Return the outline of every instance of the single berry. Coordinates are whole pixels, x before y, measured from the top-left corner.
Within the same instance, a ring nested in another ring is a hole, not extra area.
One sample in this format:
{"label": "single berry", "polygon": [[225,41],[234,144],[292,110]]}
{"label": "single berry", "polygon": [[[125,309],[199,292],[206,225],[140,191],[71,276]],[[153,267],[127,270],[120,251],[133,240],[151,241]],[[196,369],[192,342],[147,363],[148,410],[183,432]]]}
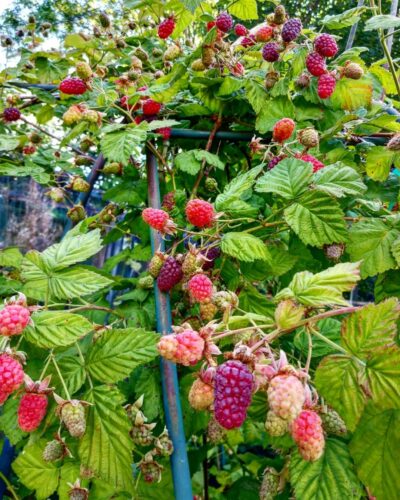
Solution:
{"label": "single berry", "polygon": [[194,71],[204,71],[206,68],[205,64],[204,64],[202,59],[199,58],[199,59],[194,60],[191,65],[191,69]]}
{"label": "single berry", "polygon": [[146,423],[138,425],[134,425],[130,431],[130,436],[135,444],[142,446],[149,446],[154,442],[154,437],[151,424],[144,424]]}
{"label": "single berry", "polygon": [[205,181],[205,186],[206,190],[211,191],[209,192],[214,192],[218,190],[218,182],[215,178],[211,177],[207,177]]}
{"label": "single berry", "polygon": [[197,251],[189,251],[185,256],[182,265],[182,270],[184,274],[185,277],[187,278],[191,276],[197,271],[199,267],[198,256],[196,252]]}
{"label": "single berry", "polygon": [[165,260],[163,254],[159,253],[156,253],[152,258],[149,263],[148,270],[150,274],[153,278],[157,278],[163,265]]}
{"label": "single berry", "polygon": [[262,50],[262,55],[263,59],[269,62],[274,62],[278,60],[279,58],[279,53],[278,48],[279,50],[278,44],[274,42],[270,42],[266,44],[265,44]]}
{"label": "single berry", "polygon": [[324,410],[319,413],[323,426],[323,428],[326,433],[335,435],[339,436],[343,436],[347,434],[347,428],[345,423],[338,413],[330,407],[326,407]]}
{"label": "single berry", "polygon": [[315,411],[309,410],[303,410],[292,424],[292,436],[298,446],[300,454],[305,461],[314,461],[319,459],[324,452],[325,442],[321,419]]}
{"label": "single berry", "polygon": [[78,77],[82,79],[83,80],[87,80],[91,78],[93,74],[92,70],[89,64],[83,61],[81,61],[76,64],[76,70]]}
{"label": "single berry", "polygon": [[0,312],[0,335],[7,336],[11,336],[21,334],[26,327],[30,321],[30,314],[29,309],[20,305],[16,304],[9,304],[4,307]]}
{"label": "single berry", "polygon": [[111,27],[111,21],[108,15],[104,12],[100,12],[99,16],[98,18],[100,23],[103,28],[107,28]]}
{"label": "single berry", "polygon": [[267,42],[273,37],[274,31],[272,27],[267,25],[263,26],[264,27],[259,28],[255,34],[255,38],[257,42]]}
{"label": "single berry", "polygon": [[341,257],[343,254],[345,250],[345,244],[335,243],[334,244],[326,245],[323,247],[325,255],[327,258],[333,261],[338,261]]}
{"label": "single berry", "polygon": [[284,435],[288,430],[288,421],[282,418],[277,415],[272,411],[268,411],[265,426],[266,431],[273,437],[279,437]]}
{"label": "single berry", "polygon": [[3,391],[1,388],[0,390],[0,405],[1,405],[6,401],[10,394],[9,392]]}
{"label": "single berry", "polygon": [[47,443],[43,451],[43,457],[44,461],[49,462],[53,462],[63,457],[64,452],[64,448],[62,444],[59,440],[55,439]]}
{"label": "single berry", "polygon": [[154,284],[154,280],[153,276],[149,275],[139,278],[137,285],[140,288],[145,289],[149,289],[153,288]]}
{"label": "single berry", "polygon": [[36,151],[36,146],[32,144],[26,146],[24,146],[22,150],[22,153],[25,155],[31,155],[35,153]]}
{"label": "single berry", "polygon": [[239,36],[243,36],[247,35],[248,31],[248,30],[244,25],[240,24],[236,24],[234,30],[236,35]]}
{"label": "single berry", "polygon": [[218,423],[214,417],[212,417],[209,421],[207,429],[207,437],[210,442],[214,444],[215,444],[221,441],[224,437],[226,433],[226,430]]}
{"label": "single berry", "polygon": [[158,35],[161,39],[165,39],[172,35],[176,25],[175,22],[173,15],[160,23],[158,27]]}
{"label": "single berry", "polygon": [[201,251],[201,254],[207,259],[203,262],[202,267],[204,271],[209,270],[213,268],[215,263],[215,260],[220,256],[221,252],[220,248],[215,246],[210,248],[207,247]]}
{"label": "single berry", "polygon": [[72,95],[79,95],[83,94],[87,91],[87,87],[85,82],[79,78],[73,77],[68,77],[62,81],[59,86],[59,90],[65,94]]}
{"label": "single berry", "polygon": [[170,139],[172,129],[169,127],[164,127],[156,130],[156,133],[161,135],[162,136],[164,141],[166,141]]}
{"label": "single berry", "polygon": [[223,428],[230,429],[240,427],[243,423],[247,414],[247,409],[251,401],[253,386],[253,376],[249,369],[242,362],[234,360],[230,360],[217,367],[216,371],[214,396],[215,400],[214,407],[216,420]]}
{"label": "single berry", "polygon": [[249,47],[254,46],[256,43],[255,39],[255,35],[251,34],[248,36],[243,37],[240,43],[241,43],[242,47],[246,48]]}
{"label": "single berry", "polygon": [[312,127],[308,127],[298,132],[297,138],[301,145],[305,146],[307,148],[312,148],[318,146],[319,142],[319,135],[317,131],[313,128]]}
{"label": "single berry", "polygon": [[69,433],[72,437],[81,438],[85,434],[86,428],[85,408],[81,402],[76,400],[66,402],[66,403],[62,405],[60,412],[61,419],[65,425]]}
{"label": "single berry", "polygon": [[203,46],[202,49],[202,56],[201,60],[203,64],[204,67],[207,68],[212,65],[215,61],[215,52],[213,48],[208,46]]}
{"label": "single berry", "polygon": [[273,88],[278,81],[280,76],[280,74],[279,72],[274,70],[271,70],[267,72],[265,80],[265,84],[264,84],[266,89],[270,89]]}
{"label": "single berry", "polygon": [[215,305],[210,301],[208,302],[204,302],[200,304],[200,316],[203,321],[207,321],[208,322],[212,320],[218,311],[218,309],[216,305]]}
{"label": "single berry", "polygon": [[3,112],[3,117],[5,122],[13,122],[19,120],[21,116],[21,113],[19,109],[14,107],[8,107],[10,108],[5,108]]}
{"label": "single berry", "polygon": [[190,366],[196,364],[202,359],[205,345],[203,338],[195,331],[190,329],[187,329],[180,333],[174,334],[164,335],[159,342],[157,347],[161,356],[170,361],[181,364],[185,366]]}
{"label": "single berry", "polygon": [[63,123],[68,126],[74,124],[78,122],[82,119],[82,115],[83,115],[81,107],[76,105],[73,105],[64,112],[62,119],[63,117]]}
{"label": "single berry", "polygon": [[338,51],[338,47],[334,37],[328,34],[321,34],[316,37],[314,43],[314,47],[316,52],[322,56],[329,58],[335,56]]}
{"label": "single berry", "polygon": [[159,289],[163,292],[167,292],[173,288],[177,284],[182,280],[183,276],[182,266],[175,258],[170,256],[166,260],[163,265],[159,273],[157,280],[157,284]]}
{"label": "single berry", "polygon": [[166,234],[172,234],[175,232],[176,226],[174,222],[170,218],[168,213],[163,210],[159,209],[149,208],[143,209],[142,216],[143,220],[152,228]]}
{"label": "single berry", "polygon": [[302,24],[300,20],[301,19],[293,18],[285,22],[282,28],[281,36],[282,36],[283,41],[287,43],[292,41],[296,39],[300,34],[302,29]]}
{"label": "single berry", "polygon": [[39,426],[46,414],[48,399],[45,394],[25,393],[21,398],[18,410],[18,424],[21,430],[25,432],[31,432],[36,430]]}
{"label": "single berry", "polygon": [[288,118],[284,118],[275,123],[273,130],[273,140],[277,142],[282,143],[291,137],[295,128],[295,123],[292,119]]}
{"label": "single berry", "polygon": [[164,61],[172,61],[178,58],[182,51],[180,47],[175,44],[171,44],[164,53],[163,58]]}
{"label": "single berry", "polygon": [[274,13],[272,15],[272,19],[273,23],[280,25],[284,23],[286,21],[286,17],[287,18],[285,9],[283,5],[278,5],[275,9]]}
{"label": "single berry", "polygon": [[321,99],[325,99],[330,97],[333,93],[335,89],[336,85],[336,80],[334,76],[328,73],[326,73],[319,77],[318,81],[317,90],[318,95]]}
{"label": "single berry", "polygon": [[326,73],[326,63],[324,58],[319,54],[315,52],[308,54],[306,58],[306,66],[308,70],[313,76],[317,76],[318,77]]}
{"label": "single berry", "polygon": [[274,414],[283,419],[289,421],[293,421],[298,416],[301,411],[305,401],[305,392],[304,387],[300,380],[295,375],[288,375],[278,375],[273,378],[269,384],[267,392],[269,408]]}
{"label": "single berry", "polygon": [[302,73],[297,79],[295,82],[296,86],[300,87],[301,88],[308,88],[311,80],[309,75],[306,73]]}
{"label": "single berry", "polygon": [[208,409],[212,405],[214,401],[214,390],[212,386],[202,381],[201,378],[197,378],[192,385],[188,396],[189,402],[193,409],[201,411]]}
{"label": "single berry", "polygon": [[271,159],[268,164],[268,169],[270,170],[273,168],[281,161],[285,158],[286,158],[286,155],[278,155],[280,156],[276,156]]}
{"label": "single berry", "polygon": [[22,367],[20,363],[14,358],[6,353],[0,354],[0,390],[4,393],[11,393],[19,388],[23,382],[24,378],[24,372]]}
{"label": "single berry", "polygon": [[152,115],[156,115],[160,112],[162,105],[159,103],[151,99],[146,99],[143,103],[142,107],[143,111],[143,114],[147,116]]}
{"label": "single berry", "polygon": [[222,12],[217,16],[216,21],[216,25],[218,29],[225,33],[231,30],[233,26],[233,20],[231,16],[226,12]]}
{"label": "single berry", "polygon": [[163,468],[160,464],[153,460],[146,461],[144,458],[138,465],[139,468],[144,480],[148,483],[153,483],[160,482]]}
{"label": "single berry", "polygon": [[390,139],[386,146],[387,148],[388,149],[392,151],[396,151],[400,150],[400,133],[397,133]]}
{"label": "single berry", "polygon": [[207,276],[203,274],[197,274],[191,278],[188,283],[188,287],[189,293],[192,299],[196,302],[206,302],[210,300],[213,294],[213,284],[211,280]]}
{"label": "single berry", "polygon": [[214,21],[209,21],[208,23],[207,21],[206,29],[207,27],[207,32],[209,31],[216,26],[216,22]]}
{"label": "single berry", "polygon": [[189,201],[187,205],[185,210],[186,216],[189,222],[193,225],[200,228],[211,227],[215,217],[215,213],[213,205],[203,200],[198,199],[194,199]]}
{"label": "single berry", "polygon": [[69,500],[87,500],[89,497],[89,490],[86,488],[81,487],[79,478],[74,484],[67,483],[71,488],[68,492],[68,494]]}
{"label": "single berry", "polygon": [[259,500],[271,500],[275,498],[278,493],[279,481],[279,475],[277,471],[272,467],[267,467],[263,473],[263,477],[259,494]]}
{"label": "single berry", "polygon": [[359,64],[349,61],[347,61],[343,69],[343,74],[345,77],[357,80],[361,78],[364,74],[364,70],[363,69]]}
{"label": "single berry", "polygon": [[237,62],[232,66],[230,68],[230,72],[235,76],[243,76],[245,73],[245,68],[242,63],[238,62]]}
{"label": "single berry", "polygon": [[297,158],[310,163],[313,165],[313,172],[316,172],[321,169],[325,167],[325,164],[323,163],[313,156],[309,154],[304,154],[306,153],[300,154],[298,153],[294,156]]}

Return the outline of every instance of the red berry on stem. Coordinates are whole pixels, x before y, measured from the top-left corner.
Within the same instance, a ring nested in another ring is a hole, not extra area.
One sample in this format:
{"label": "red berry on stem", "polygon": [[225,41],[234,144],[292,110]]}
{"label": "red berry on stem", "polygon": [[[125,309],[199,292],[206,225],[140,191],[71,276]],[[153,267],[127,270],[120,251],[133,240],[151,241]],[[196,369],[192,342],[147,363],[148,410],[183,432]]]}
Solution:
{"label": "red berry on stem", "polygon": [[292,426],[292,436],[299,448],[299,452],[303,459],[309,461],[314,461],[320,458],[324,451],[325,441],[321,419],[317,413],[311,410],[303,410],[293,423]]}
{"label": "red berry on stem", "polygon": [[247,35],[248,31],[248,30],[244,25],[240,24],[236,24],[234,30],[236,35],[239,36],[243,36]]}
{"label": "red berry on stem", "polygon": [[273,137],[274,141],[282,143],[291,137],[295,128],[295,123],[292,119],[288,118],[284,118],[275,123],[273,130]]}
{"label": "red berry on stem", "polygon": [[190,329],[186,329],[178,334],[171,334],[162,336],[157,347],[161,356],[170,361],[181,364],[185,366],[190,366],[196,364],[202,359],[205,345],[203,338],[195,331]]}
{"label": "red berry on stem", "polygon": [[62,81],[59,86],[59,90],[65,94],[72,95],[80,95],[85,93],[87,89],[85,82],[79,78],[73,77],[68,77]]}
{"label": "red berry on stem", "polygon": [[188,287],[189,293],[193,300],[200,303],[205,302],[211,299],[213,292],[213,284],[211,280],[207,276],[203,274],[196,274],[190,279],[188,283]]}
{"label": "red berry on stem", "polygon": [[274,32],[273,28],[270,26],[266,25],[257,30],[255,34],[255,38],[257,42],[266,42],[270,40],[273,36]]}
{"label": "red berry on stem", "polygon": [[254,46],[256,42],[255,39],[255,35],[251,34],[249,36],[245,36],[241,41],[241,45],[245,48],[249,47]]}
{"label": "red berry on stem", "polygon": [[283,25],[283,26],[281,34],[283,41],[288,43],[294,40],[298,37],[301,32],[302,28],[302,24],[300,20],[300,19],[293,18],[289,20]]}
{"label": "red berry on stem", "polygon": [[158,29],[158,35],[161,39],[165,39],[169,37],[173,32],[175,28],[176,24],[175,23],[174,17],[168,17],[170,18],[164,20],[159,24]]}
{"label": "red berry on stem", "polygon": [[23,369],[20,363],[15,359],[7,353],[0,354],[0,388],[1,392],[6,393],[11,393],[20,387],[23,382],[24,378],[24,374]]}
{"label": "red berry on stem", "polygon": [[25,432],[31,432],[36,430],[39,426],[46,414],[48,399],[45,394],[25,393],[21,399],[18,410],[18,424],[21,430]]}
{"label": "red berry on stem", "polygon": [[199,199],[194,199],[189,201],[187,205],[185,210],[188,221],[193,225],[200,228],[207,227],[211,227],[215,217],[215,213],[213,205],[203,200]]}
{"label": "red berry on stem", "polygon": [[152,115],[156,115],[160,112],[162,105],[152,99],[146,99],[143,103],[143,114],[147,116]]}
{"label": "red berry on stem", "polygon": [[221,30],[223,32],[227,32],[231,30],[233,26],[233,20],[231,16],[226,12],[222,12],[217,16],[216,20],[216,24],[217,28]]}
{"label": "red berry on stem", "polygon": [[253,376],[249,369],[241,361],[231,360],[224,363],[217,368],[215,377],[214,402],[215,417],[218,423],[223,427],[229,429],[240,427],[243,423],[247,414],[247,409],[251,401],[253,386]]}
{"label": "red berry on stem", "polygon": [[326,73],[326,66],[325,59],[319,54],[315,52],[314,52],[310,54],[309,53],[306,59],[306,66],[309,72],[314,76],[320,76]]}
{"label": "red berry on stem", "polygon": [[27,308],[17,304],[11,304],[5,306],[0,312],[0,335],[9,336],[21,334],[30,321],[30,313]]}
{"label": "red berry on stem", "polygon": [[156,130],[156,132],[162,136],[164,140],[168,140],[171,136],[171,130],[173,130],[169,127],[164,127]]}
{"label": "red berry on stem", "polygon": [[325,167],[325,164],[323,163],[313,156],[309,154],[296,154],[295,157],[304,161],[311,163],[313,166],[313,172],[315,172]]}
{"label": "red berry on stem", "polygon": [[321,75],[318,80],[317,91],[318,95],[321,99],[325,99],[330,97],[333,93],[335,89],[336,85],[336,80],[334,76],[328,73]]}
{"label": "red berry on stem", "polygon": [[163,210],[159,209],[149,208],[143,209],[142,216],[143,220],[152,228],[164,233],[171,234],[175,231],[176,226],[170,218],[168,213]]}
{"label": "red berry on stem", "polygon": [[316,37],[314,44],[315,51],[324,57],[331,57],[335,56],[338,51],[338,47],[336,41],[332,35],[326,34],[321,34]]}
{"label": "red berry on stem", "polygon": [[170,256],[166,260],[163,265],[160,271],[157,279],[157,283],[160,290],[164,292],[167,292],[173,288],[177,284],[182,280],[183,276],[182,266],[177,260]]}
{"label": "red berry on stem", "polygon": [[11,108],[5,108],[3,112],[3,117],[5,122],[13,122],[19,120],[21,116],[21,113],[19,109],[14,107],[9,107]]}

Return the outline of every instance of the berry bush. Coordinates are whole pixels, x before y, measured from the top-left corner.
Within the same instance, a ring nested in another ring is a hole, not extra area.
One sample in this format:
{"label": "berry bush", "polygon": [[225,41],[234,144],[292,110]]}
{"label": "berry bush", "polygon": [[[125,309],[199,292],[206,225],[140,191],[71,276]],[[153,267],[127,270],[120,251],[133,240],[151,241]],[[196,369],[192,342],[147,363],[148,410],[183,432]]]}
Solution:
{"label": "berry bush", "polygon": [[[83,32],[67,34],[60,51],[45,51],[39,25],[31,18],[20,36],[21,61],[1,72],[0,175],[29,176],[43,187],[56,209],[66,212],[70,222],[61,241],[41,251],[12,247],[0,249],[0,293],[5,304],[0,311],[0,430],[16,449],[7,488],[18,498],[174,498],[169,459],[174,451],[163,413],[159,356],[177,365],[193,490],[197,498],[297,498],[303,500],[347,498],[396,499],[400,490],[400,476],[396,473],[400,415],[400,349],[397,330],[400,308],[400,227],[399,204],[400,126],[391,108],[399,105],[400,92],[395,63],[388,53],[385,34],[400,22],[385,15],[370,16],[365,27],[380,39],[386,57],[368,66],[363,60],[363,48],[354,47],[339,54],[337,30],[351,27],[367,9],[362,8],[327,17],[318,29],[304,26],[299,18],[289,18],[283,5],[271,6],[264,20],[259,18],[256,0],[226,2],[155,2],[131,7],[121,19],[103,11]],[[154,288],[170,296],[173,331],[157,333]],[[146,157],[156,159],[162,203],[157,207],[149,197]],[[353,288],[373,277],[375,303],[353,303]],[[102,192],[102,210],[88,214],[86,203],[94,187]],[[150,234],[163,236],[165,248],[151,248]],[[114,243],[121,242],[119,254],[106,251]]]}

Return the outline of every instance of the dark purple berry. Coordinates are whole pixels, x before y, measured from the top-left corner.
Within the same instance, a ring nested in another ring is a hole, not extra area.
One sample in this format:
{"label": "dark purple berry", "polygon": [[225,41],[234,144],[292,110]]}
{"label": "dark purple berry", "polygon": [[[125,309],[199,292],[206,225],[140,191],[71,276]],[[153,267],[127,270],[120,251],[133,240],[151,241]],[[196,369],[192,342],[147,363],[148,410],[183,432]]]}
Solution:
{"label": "dark purple berry", "polygon": [[278,46],[275,42],[272,42],[265,44],[262,50],[262,56],[266,61],[270,62],[274,62],[278,60],[279,59],[279,55]]}
{"label": "dark purple berry", "polygon": [[174,286],[180,282],[183,277],[182,267],[180,263],[174,258],[170,256],[166,260],[162,267],[157,279],[158,288],[163,292],[167,292],[171,290]]}
{"label": "dark purple berry", "polygon": [[298,37],[301,32],[302,28],[302,24],[300,20],[298,19],[294,18],[289,20],[283,25],[283,26],[281,34],[283,41],[288,43],[294,40]]}

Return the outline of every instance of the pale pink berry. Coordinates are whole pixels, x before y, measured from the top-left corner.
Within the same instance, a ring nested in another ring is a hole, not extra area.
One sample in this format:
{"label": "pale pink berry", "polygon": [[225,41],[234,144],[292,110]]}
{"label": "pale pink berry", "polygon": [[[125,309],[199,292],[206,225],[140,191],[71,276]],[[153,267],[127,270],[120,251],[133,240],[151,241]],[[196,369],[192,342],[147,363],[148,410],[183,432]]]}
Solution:
{"label": "pale pink berry", "polygon": [[199,411],[208,409],[212,405],[214,401],[214,391],[213,386],[203,381],[201,378],[197,378],[192,385],[188,397],[191,407]]}
{"label": "pale pink berry", "polygon": [[305,401],[305,393],[304,386],[296,376],[283,374],[275,376],[270,383],[267,391],[269,407],[277,416],[288,421],[293,421],[300,413]]}
{"label": "pale pink berry", "polygon": [[30,321],[30,313],[27,308],[17,304],[11,304],[5,306],[0,312],[0,335],[7,336],[11,336],[21,334]]}
{"label": "pale pink berry", "polygon": [[317,413],[311,410],[303,410],[297,418],[292,422],[292,436],[298,446],[300,454],[305,461],[314,461],[319,459],[323,454],[325,445],[325,441],[321,419]]}
{"label": "pale pink berry", "polygon": [[207,276],[203,274],[196,274],[189,280],[188,285],[188,289],[191,297],[194,301],[202,303],[210,300],[212,296],[213,292],[213,284],[211,280]]}
{"label": "pale pink berry", "polygon": [[167,360],[187,366],[194,365],[202,359],[205,346],[205,343],[202,337],[195,330],[187,329],[180,333],[167,335],[162,337],[158,344],[158,349],[161,355]]}

